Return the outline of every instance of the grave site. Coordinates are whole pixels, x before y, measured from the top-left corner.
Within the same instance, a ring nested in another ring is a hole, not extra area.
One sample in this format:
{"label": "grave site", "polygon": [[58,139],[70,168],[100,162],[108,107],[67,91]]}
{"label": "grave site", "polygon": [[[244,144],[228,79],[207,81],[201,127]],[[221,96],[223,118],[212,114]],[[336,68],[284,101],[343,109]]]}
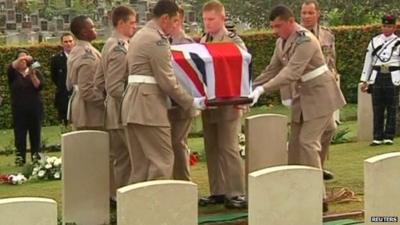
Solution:
{"label": "grave site", "polygon": [[[321,171],[315,168],[305,166],[287,165],[287,150],[288,120],[287,116],[276,114],[259,114],[246,117],[244,123],[245,143],[246,149],[244,161],[246,165],[248,210],[228,210],[218,206],[198,207],[197,200],[207,185],[199,182],[206,182],[203,162],[199,162],[193,169],[193,181],[161,180],[133,184],[117,189],[117,208],[109,208],[109,180],[107,168],[108,156],[108,133],[100,131],[76,131],[63,134],[61,140],[63,164],[62,168],[63,180],[57,182],[58,192],[62,197],[55,201],[45,192],[35,192],[47,197],[30,196],[29,192],[19,197],[6,197],[2,194],[0,205],[1,224],[8,225],[49,224],[116,224],[120,225],[145,224],[168,224],[172,225],[219,224],[239,225],[244,224],[258,225],[275,224],[289,225],[300,224],[308,225],[381,224],[395,224],[400,210],[399,179],[400,153],[387,150],[379,154],[369,153],[370,157],[358,163],[363,165],[362,172],[363,188],[354,196],[362,202],[352,209],[344,211],[340,209],[339,203],[332,202],[334,211],[322,213],[322,200],[324,193],[324,183]],[[326,191],[328,198],[333,196],[334,185],[330,185],[328,180]],[[351,168],[339,168],[345,171],[333,170],[338,176],[346,176],[346,171]],[[343,154],[355,145],[350,143],[347,150],[333,149]],[[328,168],[338,168],[328,163]],[[361,142],[367,149],[365,142]]]}
{"label": "grave site", "polygon": [[[101,55],[113,29],[112,10],[124,2],[137,11],[128,17],[137,25],[130,38],[114,40],[117,46],[109,53],[132,55],[124,62],[134,70],[150,61],[145,73],[138,72],[126,74],[121,93],[112,101],[105,87],[95,95],[98,109],[114,101],[116,127],[107,128],[107,118],[98,126],[75,126],[72,114],[80,115],[86,108],[76,103],[84,96],[78,74],[83,71],[77,69],[75,83],[61,81],[72,89],[65,121],[57,119],[53,98],[58,87],[43,86],[44,118],[41,125],[41,151],[38,160],[29,143],[27,160],[19,161],[18,150],[12,115],[12,96],[6,90],[8,82],[6,76],[0,76],[0,225],[357,225],[400,224],[400,112],[396,113],[397,131],[394,138],[374,140],[374,95],[365,91],[371,81],[359,79],[368,41],[380,31],[381,12],[368,14],[368,21],[356,12],[361,11],[366,14],[379,4],[367,9],[371,1],[350,1],[355,11],[340,11],[329,1],[322,1],[321,13],[327,11],[323,19],[331,23],[341,19],[331,33],[333,38],[326,42],[322,40],[297,54],[294,47],[317,41],[318,34],[308,28],[291,33],[291,40],[275,34],[278,25],[265,29],[266,13],[270,13],[271,1],[251,0],[242,1],[232,0],[221,1],[230,11],[222,21],[223,41],[216,41],[210,32],[201,35],[201,7],[205,1],[193,0],[189,1],[177,0],[186,11],[186,23],[182,23],[182,34],[190,33],[191,44],[172,45],[172,37],[152,28],[153,19],[153,9],[158,4],[156,0],[96,1],[84,1],[79,9],[73,0],[59,1],[46,0],[31,11],[19,8],[32,4],[33,0],[0,0],[0,27],[5,35],[0,40],[6,47],[0,47],[0,67],[6,70],[6,64],[16,62],[11,60],[16,50],[11,44],[39,44],[27,47],[41,64],[46,85],[51,82],[49,60],[62,46],[49,45],[59,41],[59,35],[69,30],[74,18],[87,14],[93,17],[92,28],[100,28],[92,46],[86,39],[79,39],[79,44],[90,44],[81,48],[83,54],[76,58],[75,64],[96,58],[99,64],[96,75],[102,75]],[[187,146],[187,168],[190,164],[190,180],[157,178],[160,167],[170,169],[173,161],[165,152],[176,154],[171,143],[163,138],[172,136],[172,123],[167,111],[178,106],[173,97],[188,105],[193,115],[187,140],[181,136]],[[129,162],[144,160],[139,176],[145,177],[154,171],[154,178],[141,182],[133,182],[133,168],[128,181],[115,191],[117,160],[112,161],[113,149],[126,144]],[[332,138],[327,141],[330,148],[324,163],[322,153],[323,131],[315,121],[322,117],[330,118],[336,129]],[[312,47],[316,49],[312,59],[297,67],[308,66],[299,72],[289,68],[293,63],[289,57],[303,57]],[[372,71],[388,74],[395,71],[398,86],[400,82],[400,60],[395,65],[371,65]],[[161,39],[149,46],[156,46],[154,52],[139,48],[146,40],[144,32],[159,34]],[[242,176],[225,176],[230,161],[243,165]],[[254,85],[259,77],[266,78],[267,69],[281,66],[279,79],[268,77],[266,82]],[[233,183],[243,183],[244,179],[244,194],[230,196],[227,186]],[[102,83],[108,84],[103,75],[97,80],[86,79],[85,88],[101,89]],[[210,172],[222,177],[224,193],[213,193],[212,186],[216,183]],[[220,203],[200,204],[203,197],[215,195],[224,197]],[[284,99],[284,79],[291,81],[294,86],[288,99]],[[225,120],[231,115],[214,113],[220,109],[231,109],[239,116]],[[306,132],[292,129],[310,121],[315,123]],[[210,142],[215,149],[235,149],[221,154],[210,154]],[[85,33],[89,19],[84,19],[76,37]],[[168,49],[168,57],[156,59],[155,50],[165,53],[165,45]],[[400,37],[392,49],[400,59]],[[229,201],[238,196],[240,207],[229,207]],[[122,144],[113,146],[113,137],[118,131]],[[382,19],[394,27],[395,18],[389,15]],[[359,26],[341,26],[360,18]],[[303,5],[295,2],[296,20]],[[304,140],[314,134],[319,131],[319,140]],[[281,93],[270,93],[275,81]],[[134,56],[147,62],[137,66]],[[291,28],[302,29],[303,23],[299,21]],[[297,163],[293,163],[293,149],[297,150]],[[134,46],[136,33],[143,41]],[[235,127],[238,131],[237,140],[231,136]],[[92,115],[108,115],[100,109]],[[383,44],[374,54],[385,52]],[[311,161],[317,161],[318,166],[306,166]],[[131,45],[145,53],[136,54]],[[209,166],[212,157],[218,164]],[[245,19],[253,14],[260,18]],[[87,121],[96,117],[85,115]],[[315,8],[320,9],[317,3],[311,1]],[[150,159],[160,159],[159,165]],[[336,63],[335,35],[338,60]],[[158,65],[163,59],[169,63]],[[145,153],[156,153],[149,158]],[[312,118],[321,112],[326,114]],[[386,9],[392,5],[385,2]],[[41,17],[47,13],[51,18]],[[327,55],[335,59],[328,61]],[[310,38],[311,32],[317,37]]]}

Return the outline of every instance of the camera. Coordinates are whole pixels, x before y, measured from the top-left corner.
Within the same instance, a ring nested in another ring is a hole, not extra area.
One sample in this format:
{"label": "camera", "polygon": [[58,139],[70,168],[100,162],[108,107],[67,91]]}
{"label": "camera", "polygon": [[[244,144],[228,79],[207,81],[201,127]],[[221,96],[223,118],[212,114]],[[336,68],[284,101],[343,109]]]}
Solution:
{"label": "camera", "polygon": [[31,61],[27,61],[27,66],[31,68],[32,69],[37,69],[37,68],[41,67],[40,63],[37,61],[33,59]]}

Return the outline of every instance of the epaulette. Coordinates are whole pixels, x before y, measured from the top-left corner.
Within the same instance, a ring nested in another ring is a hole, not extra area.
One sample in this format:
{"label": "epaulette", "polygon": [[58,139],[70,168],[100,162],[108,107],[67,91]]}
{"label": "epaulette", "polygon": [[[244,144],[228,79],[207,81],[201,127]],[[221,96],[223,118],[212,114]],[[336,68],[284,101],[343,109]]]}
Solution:
{"label": "epaulette", "polygon": [[90,48],[86,47],[85,49],[85,53],[82,55],[82,59],[87,59],[96,60],[96,58],[94,54]]}
{"label": "epaulette", "polygon": [[127,49],[125,47],[125,42],[122,40],[118,40],[118,44],[117,45],[114,49],[115,52],[121,52],[125,54],[127,53]]}
{"label": "epaulette", "polygon": [[297,31],[298,35],[297,40],[296,38],[296,43],[299,44],[306,43],[304,42],[308,42],[312,39],[310,37],[306,35],[306,31]]}
{"label": "epaulette", "polygon": [[167,46],[169,43],[168,39],[165,39],[163,38],[155,43],[159,46]]}
{"label": "epaulette", "polygon": [[161,38],[162,39],[158,41],[155,43],[159,46],[165,46],[169,44],[168,37],[163,33],[159,30],[157,30]]}
{"label": "epaulette", "polygon": [[231,38],[233,38],[237,36],[238,35],[234,32],[229,31],[228,33],[228,37]]}
{"label": "epaulette", "polygon": [[333,33],[333,31],[329,28],[324,26],[320,26],[320,29],[322,29],[331,33]]}

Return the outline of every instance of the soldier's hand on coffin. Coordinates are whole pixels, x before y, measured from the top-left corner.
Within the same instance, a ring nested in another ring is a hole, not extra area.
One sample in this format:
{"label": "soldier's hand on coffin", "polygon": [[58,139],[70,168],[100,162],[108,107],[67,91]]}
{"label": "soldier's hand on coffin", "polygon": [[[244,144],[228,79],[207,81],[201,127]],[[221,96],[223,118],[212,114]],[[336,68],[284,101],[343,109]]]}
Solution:
{"label": "soldier's hand on coffin", "polygon": [[368,83],[366,82],[362,82],[361,86],[360,87],[361,91],[365,93],[366,92],[368,91]]}
{"label": "soldier's hand on coffin", "polygon": [[203,110],[206,108],[205,99],[205,97],[196,97],[195,99],[194,97],[193,105],[196,109]]}
{"label": "soldier's hand on coffin", "polygon": [[257,104],[257,102],[259,98],[265,91],[263,87],[261,86],[257,86],[251,93],[248,97],[253,99],[253,101],[250,106],[253,106],[256,102]]}

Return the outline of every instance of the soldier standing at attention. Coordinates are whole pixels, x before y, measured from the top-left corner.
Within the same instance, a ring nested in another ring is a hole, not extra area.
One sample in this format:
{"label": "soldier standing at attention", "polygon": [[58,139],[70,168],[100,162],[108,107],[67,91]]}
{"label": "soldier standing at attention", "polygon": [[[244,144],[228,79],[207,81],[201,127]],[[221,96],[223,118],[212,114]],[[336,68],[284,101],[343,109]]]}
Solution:
{"label": "soldier standing at attention", "polygon": [[[365,92],[369,91],[372,95],[373,117],[373,140],[370,146],[375,146],[383,144],[392,145],[395,134],[396,126],[396,115],[399,102],[400,68],[400,38],[393,33],[396,31],[396,20],[394,16],[390,15],[387,15],[382,18],[382,34],[373,37],[369,44],[365,58],[363,70],[360,81],[362,82],[361,91]],[[385,121],[385,110],[386,112],[386,124]]]}
{"label": "soldier standing at attention", "polygon": [[58,117],[61,122],[66,126],[68,123],[67,116],[69,97],[72,94],[66,89],[67,66],[67,59],[72,49],[75,45],[75,41],[71,33],[65,33],[61,35],[61,42],[63,49],[62,51],[52,57],[50,61],[50,66],[51,78],[53,82],[56,86],[55,101],[54,99],[55,106],[58,112]]}
{"label": "soldier standing at attention", "polygon": [[78,16],[73,19],[70,26],[71,31],[77,39],[76,47],[74,47],[69,56],[67,63],[67,67],[68,71],[67,76],[67,89],[73,89],[73,93],[70,100],[69,109],[70,107],[69,113],[73,128],[78,130],[97,129],[102,129],[104,126],[104,96],[98,95],[94,92],[93,85],[94,76],[101,57],[100,52],[91,45],[91,41],[96,39],[97,35],[93,21],[88,16]]}
{"label": "soldier standing at attention", "polygon": [[146,24],[142,29],[135,34],[130,43],[127,55],[129,73],[127,90],[123,98],[121,115],[123,124],[125,128],[133,171],[133,183],[161,179],[171,179],[173,174],[174,156],[171,141],[170,123],[168,117],[168,96],[185,110],[195,107],[201,109],[205,107],[204,102],[205,98],[194,98],[185,91],[178,82],[172,69],[170,46],[168,38],[176,25],[178,20],[178,7],[175,2],[168,0],[159,0],[153,9],[153,19]]}
{"label": "soldier standing at attention", "polygon": [[[289,164],[310,166],[322,169],[320,153],[321,149],[321,137],[327,128],[333,121],[333,112],[341,107],[345,105],[345,100],[338,86],[334,77],[326,64],[318,39],[309,31],[296,23],[292,10],[283,5],[278,5],[272,9],[270,16],[270,23],[273,30],[279,37],[276,43],[274,53],[269,64],[265,69],[255,80],[253,84],[255,88],[249,97],[253,98],[253,105],[258,99],[262,93],[277,90],[283,86],[292,84],[294,81],[294,94],[291,106],[292,111],[291,126],[289,145],[290,147],[288,152]],[[324,212],[328,210],[327,201],[322,203]]]}
{"label": "soldier standing at attention", "polygon": [[[171,129],[172,147],[174,151],[174,159],[173,178],[179,180],[191,180],[190,175],[190,167],[189,163],[190,151],[187,144],[187,141],[193,119],[197,115],[197,111],[192,109],[184,110],[178,105],[168,110],[168,115],[171,125]],[[178,24],[172,32],[170,38],[169,38],[171,45],[185,44],[194,43],[193,39],[186,35],[183,29],[184,19],[185,19],[184,10],[181,6],[178,11],[179,15]]]}
{"label": "soldier standing at attention", "polygon": [[110,192],[111,200],[115,202],[116,194],[116,189],[129,184],[133,172],[132,167],[130,162],[128,146],[122,124],[120,113],[123,94],[128,76],[128,71],[126,54],[128,50],[129,40],[136,31],[136,12],[132,9],[126,6],[119,6],[113,10],[111,19],[114,29],[112,36],[108,38],[102,50],[100,63],[96,71],[95,84],[95,91],[101,93],[105,91],[107,95],[105,101],[106,105],[105,116],[105,128],[108,132],[110,137]]}
{"label": "soldier standing at attention", "polygon": [[[319,25],[320,17],[320,8],[319,3],[315,0],[306,0],[303,4],[301,10],[301,25],[306,28],[310,31],[316,36],[320,43],[325,59],[326,64],[331,72],[334,76],[337,81],[339,80],[339,75],[336,68],[336,58],[335,41],[335,37],[332,31],[324,27]],[[338,121],[340,117],[336,115],[339,114],[339,110],[336,110],[334,114],[335,119],[327,128],[323,134],[321,138],[321,150],[320,154],[322,167],[324,167],[324,163],[327,158],[331,141],[335,133],[336,128],[336,124],[335,120]],[[330,171],[324,170],[323,176],[325,180],[333,179],[333,175]]]}
{"label": "soldier standing at attention", "polygon": [[[207,109],[202,112],[202,117],[204,137],[205,151],[207,160],[208,174],[210,186],[210,196],[199,199],[199,205],[204,206],[208,205],[225,203],[225,207],[230,208],[247,208],[247,203],[244,197],[244,171],[243,162],[239,153],[238,132],[239,134],[241,124],[240,119],[242,115],[242,110],[234,106],[222,106],[212,109]],[[246,49],[245,44],[237,34],[228,31],[225,27],[225,9],[223,4],[216,0],[212,0],[205,3],[203,7],[203,19],[206,32],[199,42],[203,43],[224,42],[232,42],[242,49]]]}

